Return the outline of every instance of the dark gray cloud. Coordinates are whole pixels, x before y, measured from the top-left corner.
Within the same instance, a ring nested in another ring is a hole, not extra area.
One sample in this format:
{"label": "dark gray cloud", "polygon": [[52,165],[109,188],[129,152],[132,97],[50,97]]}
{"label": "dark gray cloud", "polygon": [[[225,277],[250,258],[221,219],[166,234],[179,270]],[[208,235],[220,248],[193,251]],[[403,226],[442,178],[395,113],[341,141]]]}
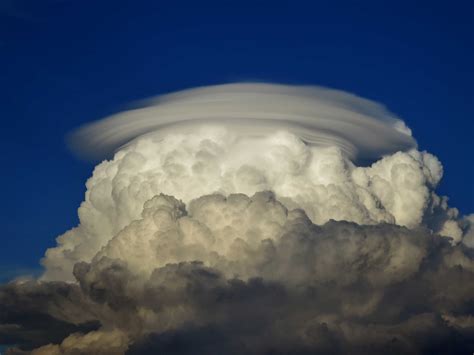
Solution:
{"label": "dark gray cloud", "polygon": [[0,287],[0,344],[20,344],[23,350],[33,349],[47,344],[60,342],[69,335],[76,332],[88,332],[100,328],[100,323],[89,312],[93,310],[89,301],[85,299],[77,285],[58,282],[41,283],[34,281],[27,281],[23,282],[14,282]]}
{"label": "dark gray cloud", "polygon": [[[26,281],[9,283],[0,288],[0,340],[15,347],[9,353],[54,354],[285,354],[454,354],[471,353],[474,349],[474,252],[463,244],[452,245],[449,240],[423,228],[413,229],[388,224],[368,225],[331,221],[321,226],[314,225],[302,210],[287,210],[267,192],[250,197],[242,196],[203,196],[186,211],[182,203],[164,195],[147,203],[142,220],[134,222],[130,230],[116,236],[92,261],[76,263],[73,270],[77,283]],[[217,239],[224,233],[235,235],[234,242],[219,255],[203,253],[198,244]],[[222,226],[220,216],[232,219],[230,213],[236,206],[240,208],[235,216],[258,215],[253,229],[238,220],[230,226]],[[164,249],[168,255],[182,252],[182,262],[159,262]],[[128,246],[128,254],[117,253],[121,244]],[[266,236],[269,229],[273,232],[266,238],[255,238],[256,231]],[[134,258],[141,259],[146,268],[138,267]],[[187,244],[192,234],[199,243]],[[282,222],[275,227],[275,218]]]}

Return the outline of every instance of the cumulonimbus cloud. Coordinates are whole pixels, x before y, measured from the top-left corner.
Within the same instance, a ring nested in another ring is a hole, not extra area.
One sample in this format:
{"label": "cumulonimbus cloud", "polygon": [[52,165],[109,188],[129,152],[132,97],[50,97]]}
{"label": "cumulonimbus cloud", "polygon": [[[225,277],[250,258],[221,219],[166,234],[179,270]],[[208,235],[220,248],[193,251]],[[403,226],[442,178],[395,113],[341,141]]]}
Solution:
{"label": "cumulonimbus cloud", "polygon": [[[168,96],[136,111],[130,111],[84,128],[76,136],[83,152],[116,153],[98,165],[87,183],[86,197],[79,209],[80,224],[57,239],[58,245],[48,250],[42,261],[46,271],[39,280],[19,280],[0,287],[0,343],[11,344],[10,354],[148,354],[165,353],[188,354],[306,354],[310,353],[355,354],[385,353],[442,354],[471,352],[474,345],[474,267],[472,215],[463,217],[435,192],[444,170],[435,156],[415,149],[415,143],[404,123],[373,102],[345,93],[319,88],[306,88],[260,84],[239,84],[196,89]],[[318,140],[325,124],[333,125],[330,140]],[[367,166],[358,166],[358,158],[380,158]],[[256,122],[256,131],[252,135],[250,118]],[[239,114],[244,118],[239,129]]]}

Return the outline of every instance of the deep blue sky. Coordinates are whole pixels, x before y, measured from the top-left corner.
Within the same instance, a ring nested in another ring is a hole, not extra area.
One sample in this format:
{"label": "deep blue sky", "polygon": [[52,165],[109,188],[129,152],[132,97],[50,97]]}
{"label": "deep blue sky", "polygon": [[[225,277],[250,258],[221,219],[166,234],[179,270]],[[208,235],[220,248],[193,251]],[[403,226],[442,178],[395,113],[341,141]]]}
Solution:
{"label": "deep blue sky", "polygon": [[85,182],[94,165],[76,160],[64,145],[64,134],[83,123],[97,119],[119,110],[132,101],[167,92],[194,86],[252,79],[301,84],[316,84],[346,90],[383,103],[404,119],[413,130],[420,147],[438,155],[445,168],[445,176],[440,188],[463,213],[474,212],[473,172],[474,66],[474,6],[472,1],[261,1],[162,1],[40,0],[30,1],[0,0],[0,62],[1,174],[2,198],[1,209],[0,280],[35,267],[47,247],[54,245],[54,238],[77,223],[76,210],[83,198]]}

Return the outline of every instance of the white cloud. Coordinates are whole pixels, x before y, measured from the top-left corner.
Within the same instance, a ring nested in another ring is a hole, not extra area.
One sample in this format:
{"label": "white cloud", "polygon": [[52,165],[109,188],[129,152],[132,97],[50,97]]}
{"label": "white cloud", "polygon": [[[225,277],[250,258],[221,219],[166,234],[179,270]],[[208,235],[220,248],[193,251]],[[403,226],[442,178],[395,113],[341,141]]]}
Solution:
{"label": "white cloud", "polygon": [[[425,223],[434,203],[439,200],[433,190],[441,178],[442,168],[438,160],[430,154],[413,150],[386,156],[368,167],[357,167],[336,147],[307,146],[297,137],[289,133],[281,132],[258,138],[243,138],[222,127],[203,127],[193,133],[176,133],[163,137],[150,134],[134,141],[117,153],[112,160],[103,162],[96,167],[92,177],[88,180],[86,197],[79,210],[81,224],[58,239],[59,247],[48,250],[44,263],[47,269],[45,279],[70,279],[73,265],[79,261],[89,261],[112,237],[140,216],[144,202],[161,193],[172,195],[186,203],[202,195],[218,192],[227,195],[233,193],[244,193],[250,195],[263,190],[273,191],[288,208],[303,208],[314,223],[323,224],[331,219],[351,221],[361,224],[393,223],[414,228]],[[445,234],[460,239],[458,232],[450,221],[451,229],[430,221],[427,226],[437,232],[443,229]],[[447,206],[438,206],[437,212],[445,218],[450,210]]]}
{"label": "white cloud", "polygon": [[[435,193],[444,170],[435,156],[414,149],[415,142],[405,124],[377,104],[346,93],[326,89],[250,84],[201,88],[167,96],[145,108],[123,114],[82,129],[75,138],[90,139],[89,149],[102,153],[126,142],[112,158],[97,165],[87,185],[86,197],[79,209],[80,224],[57,238],[58,245],[48,250],[42,262],[47,270],[40,280],[25,279],[0,287],[0,342],[20,346],[10,350],[10,354],[33,354],[104,353],[224,353],[228,354],[291,353],[427,353],[452,351],[465,352],[472,339],[472,300],[474,296],[473,216],[460,217],[457,209],[448,207],[448,199]],[[357,158],[379,158],[369,166],[359,166]],[[178,123],[187,118],[194,124]]]}
{"label": "white cloud", "polygon": [[71,143],[79,154],[90,157],[101,158],[135,138],[151,132],[161,138],[177,131],[190,133],[204,124],[217,124],[225,126],[241,137],[265,136],[279,130],[289,131],[309,144],[319,146],[338,146],[349,158],[378,158],[383,155],[415,147],[416,143],[409,128],[402,121],[379,104],[346,92],[311,86],[297,86],[257,83],[237,83],[191,89],[159,97],[155,100],[149,100],[146,106],[124,112],[81,128],[72,134]]}

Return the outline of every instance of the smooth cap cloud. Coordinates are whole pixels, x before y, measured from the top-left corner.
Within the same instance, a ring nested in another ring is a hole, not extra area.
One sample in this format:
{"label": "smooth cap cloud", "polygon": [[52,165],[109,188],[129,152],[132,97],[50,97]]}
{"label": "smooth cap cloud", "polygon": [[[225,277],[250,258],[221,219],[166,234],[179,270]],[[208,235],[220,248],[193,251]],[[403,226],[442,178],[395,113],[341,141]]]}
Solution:
{"label": "smooth cap cloud", "polygon": [[309,145],[324,146],[337,146],[351,159],[373,159],[398,151],[403,151],[416,147],[416,143],[405,123],[380,104],[346,92],[313,86],[298,86],[256,83],[237,83],[196,88],[162,96],[148,101],[146,106],[123,112],[80,128],[70,136],[70,144],[78,154],[86,158],[101,159],[109,156],[115,151],[135,138],[153,132],[154,136],[164,137],[171,133],[190,133],[203,124],[219,124],[231,129],[234,133],[247,137],[263,136],[283,130],[293,133]]}

